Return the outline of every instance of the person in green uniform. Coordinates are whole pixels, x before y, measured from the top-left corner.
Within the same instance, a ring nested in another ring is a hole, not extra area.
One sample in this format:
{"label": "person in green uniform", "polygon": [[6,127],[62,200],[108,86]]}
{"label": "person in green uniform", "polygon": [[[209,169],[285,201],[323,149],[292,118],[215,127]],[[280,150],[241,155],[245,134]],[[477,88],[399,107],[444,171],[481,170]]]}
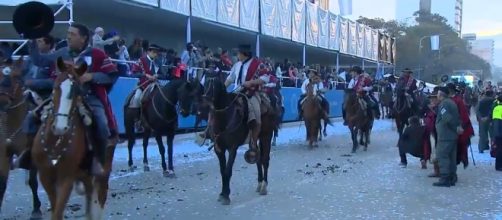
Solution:
{"label": "person in green uniform", "polygon": [[449,187],[455,184],[457,178],[456,174],[457,162],[456,164],[457,144],[459,133],[462,130],[460,126],[460,118],[457,106],[449,96],[449,90],[445,87],[439,87],[438,98],[440,102],[437,114],[436,122],[435,124],[437,132],[438,141],[436,149],[436,153],[439,166],[440,178],[438,182],[433,183],[433,186]]}

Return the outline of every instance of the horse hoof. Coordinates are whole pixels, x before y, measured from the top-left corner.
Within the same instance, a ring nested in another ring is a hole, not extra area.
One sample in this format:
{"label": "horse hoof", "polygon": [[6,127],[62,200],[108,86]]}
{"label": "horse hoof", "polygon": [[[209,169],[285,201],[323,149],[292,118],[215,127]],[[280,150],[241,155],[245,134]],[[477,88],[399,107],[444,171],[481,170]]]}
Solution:
{"label": "horse hoof", "polygon": [[264,182],[261,184],[261,188],[259,194],[262,195],[266,195],[268,194],[267,189],[267,184],[268,183]]}
{"label": "horse hoof", "polygon": [[35,210],[37,211],[34,211],[31,213],[30,220],[39,220],[43,219],[42,212],[39,210]]}
{"label": "horse hoof", "polygon": [[276,146],[276,142],[274,140],[272,143],[272,146]]}
{"label": "horse hoof", "polygon": [[134,172],[135,171],[137,167],[135,166],[129,166],[129,172]]}
{"label": "horse hoof", "polygon": [[261,183],[258,183],[258,185],[256,189],[256,192],[259,193],[261,191],[262,185]]}
{"label": "horse hoof", "polygon": [[175,176],[175,174],[173,170],[167,170],[163,172],[163,176],[169,178],[174,178]]}
{"label": "horse hoof", "polygon": [[144,168],[144,172],[149,172],[150,171],[150,167],[147,165],[145,165]]}
{"label": "horse hoof", "polygon": [[325,132],[327,131],[323,132],[324,137],[327,137],[327,132]]}
{"label": "horse hoof", "polygon": [[85,195],[85,189],[84,184],[80,181],[76,181],[74,187],[75,185],[75,191],[78,195],[83,196],[81,195]]}
{"label": "horse hoof", "polygon": [[364,151],[367,151],[367,147],[366,148],[365,146]]}
{"label": "horse hoof", "polygon": [[229,198],[221,197],[219,201],[222,205],[230,205],[231,202]]}
{"label": "horse hoof", "polygon": [[352,151],[353,154],[357,152],[356,151],[354,148]]}

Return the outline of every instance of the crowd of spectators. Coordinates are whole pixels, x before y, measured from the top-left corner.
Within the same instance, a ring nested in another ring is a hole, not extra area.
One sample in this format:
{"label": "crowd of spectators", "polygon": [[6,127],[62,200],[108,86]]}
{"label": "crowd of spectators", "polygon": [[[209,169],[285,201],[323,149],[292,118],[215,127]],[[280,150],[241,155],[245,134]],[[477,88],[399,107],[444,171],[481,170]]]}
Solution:
{"label": "crowd of spectators", "polygon": [[[186,77],[188,75],[192,77],[200,77],[208,72],[217,72],[224,75],[230,71],[234,63],[238,61],[236,48],[228,49],[218,48],[212,49],[206,46],[201,41],[197,41],[192,43],[188,43],[183,51],[179,52],[174,49],[161,48],[158,59],[160,59],[163,66],[164,77],[168,79]],[[126,40],[120,37],[119,33],[116,31],[105,32],[103,28],[97,27],[91,35],[91,46],[104,50],[108,56],[112,58],[116,63],[121,76],[128,77],[136,77],[142,73],[137,63],[140,57],[144,55],[150,44],[148,40],[136,38],[127,46]],[[318,65],[305,66],[300,62],[294,62],[287,59],[281,62],[275,61],[270,57],[266,57],[261,59],[268,69],[276,75],[281,81],[283,87],[300,87],[306,78],[306,72],[310,69],[316,69],[320,74],[326,87],[332,89],[336,88],[341,89],[349,79],[345,79],[345,71],[341,68],[337,73],[336,68]],[[2,50],[11,53],[21,45],[18,43],[13,43],[1,42],[0,47]],[[55,45],[55,49],[65,46],[65,41],[54,37]],[[28,47],[22,47],[16,54],[18,55],[29,55]]]}

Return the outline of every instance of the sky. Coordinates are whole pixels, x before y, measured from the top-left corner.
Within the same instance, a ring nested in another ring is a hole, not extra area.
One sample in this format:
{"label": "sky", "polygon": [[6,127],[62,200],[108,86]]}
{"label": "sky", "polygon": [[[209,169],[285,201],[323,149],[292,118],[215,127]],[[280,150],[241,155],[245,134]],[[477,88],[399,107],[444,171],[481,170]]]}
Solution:
{"label": "sky", "polygon": [[[463,22],[462,33],[476,33],[479,39],[495,39],[495,65],[502,67],[502,12],[499,10],[502,9],[502,0],[463,0]],[[389,20],[395,18],[397,1],[408,1],[406,0],[352,0],[353,4],[353,14],[347,17],[354,20],[361,16],[372,18],[380,17]],[[440,0],[431,0],[434,1],[442,1]]]}

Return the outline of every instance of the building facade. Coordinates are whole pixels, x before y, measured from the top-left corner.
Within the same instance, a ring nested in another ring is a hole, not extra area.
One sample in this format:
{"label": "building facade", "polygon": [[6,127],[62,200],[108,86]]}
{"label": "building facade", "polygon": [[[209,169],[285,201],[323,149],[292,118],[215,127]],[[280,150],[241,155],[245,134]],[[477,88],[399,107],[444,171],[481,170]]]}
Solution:
{"label": "building facade", "polygon": [[488,63],[493,67],[494,63],[495,41],[492,39],[477,39],[477,38],[476,34],[469,33],[471,34],[465,34],[461,37],[466,41],[467,41],[470,52],[475,55],[486,61]]}

